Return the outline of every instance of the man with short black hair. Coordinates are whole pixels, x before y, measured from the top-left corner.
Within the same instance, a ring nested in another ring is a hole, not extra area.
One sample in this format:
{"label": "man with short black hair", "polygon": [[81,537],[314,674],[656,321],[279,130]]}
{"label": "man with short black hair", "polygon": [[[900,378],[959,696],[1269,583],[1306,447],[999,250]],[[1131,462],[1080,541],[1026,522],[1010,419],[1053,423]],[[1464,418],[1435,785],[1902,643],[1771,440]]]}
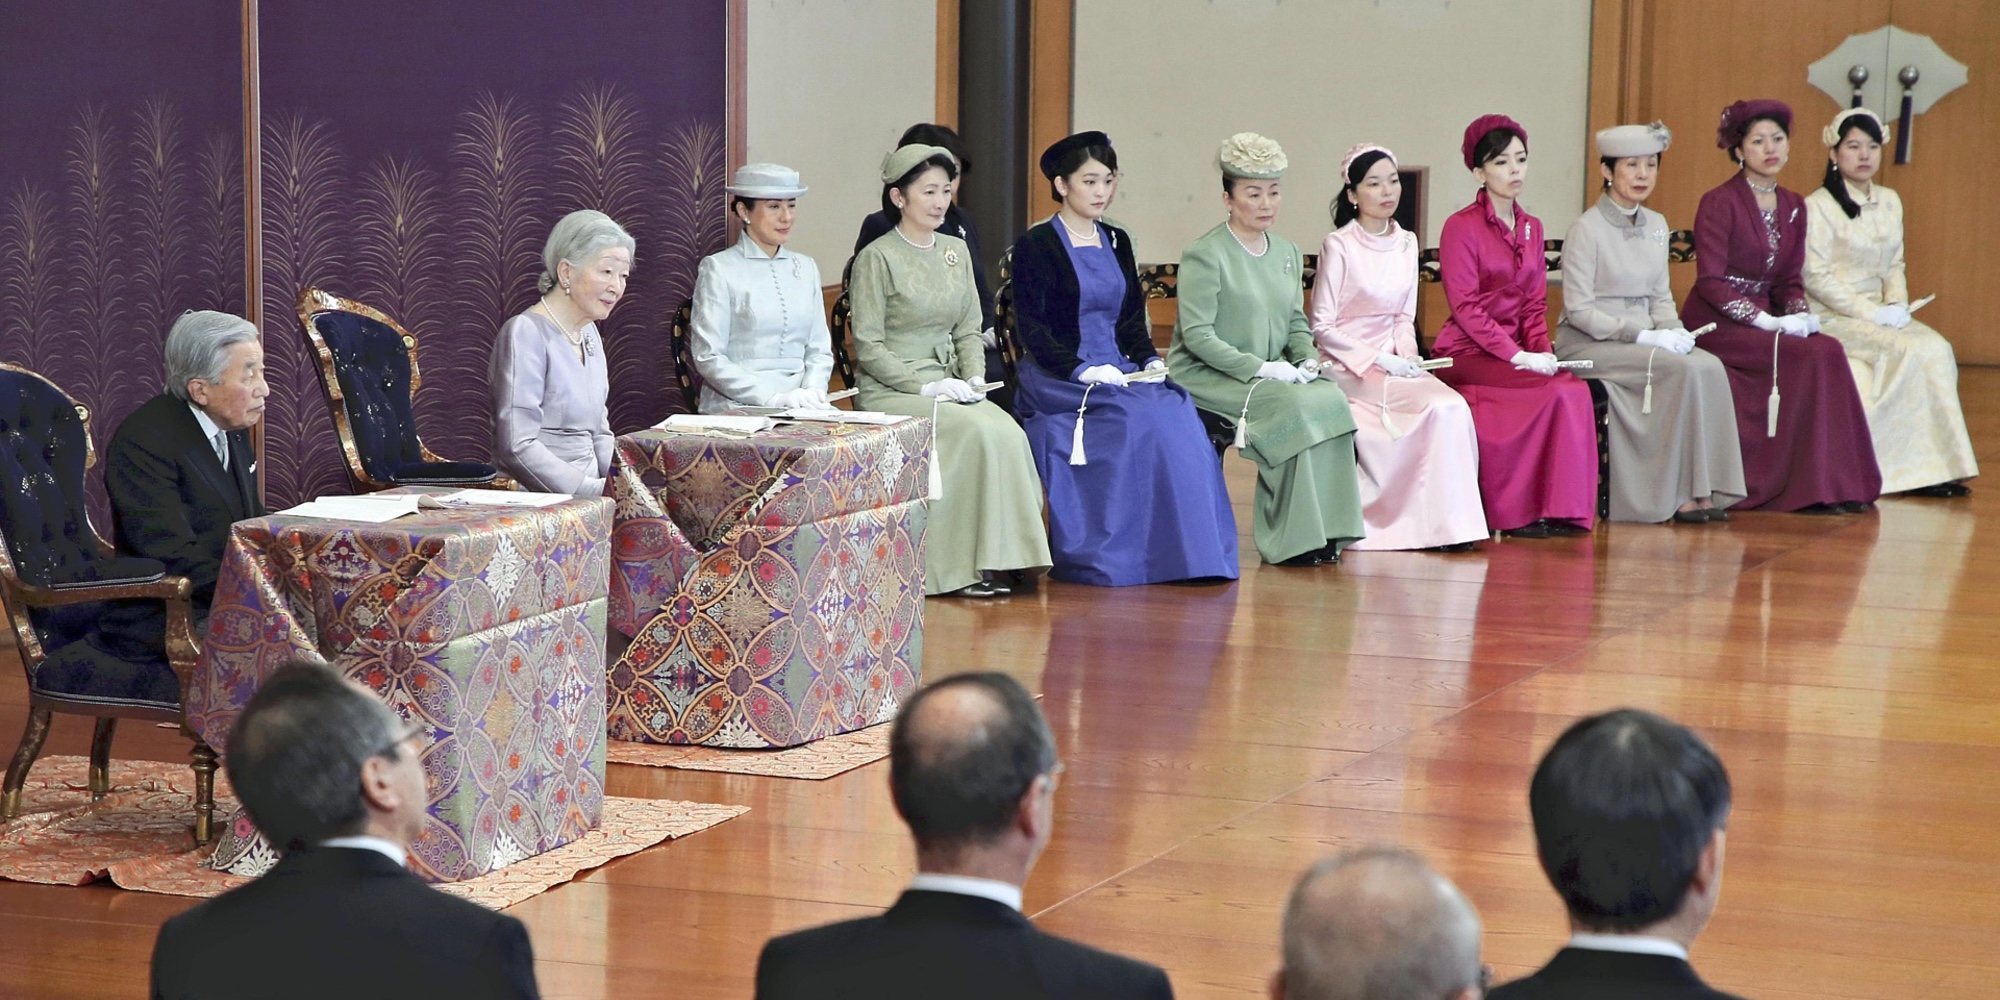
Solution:
{"label": "man with short black hair", "polygon": [[1481,925],[1476,912],[1455,886],[1412,852],[1388,847],[1356,849],[1316,863],[1297,881],[1284,912],[1282,937],[1283,965],[1269,985],[1273,1000],[1479,1000],[1486,975],[1480,960]]}
{"label": "man with short black hair", "polygon": [[1616,997],[1626,1000],[1734,1000],[1702,982],[1688,960],[1689,947],[1711,917],[1719,897],[1731,790],[1726,768],[1706,743],[1691,730],[1647,711],[1621,709],[1582,719],[1560,736],[1542,760],[1531,782],[1530,803],[1541,865],[1567,907],[1573,937],[1538,973],[1491,991],[1492,1000],[1557,1000]]}
{"label": "man with short black hair", "polygon": [[269,997],[537,998],[530,941],[520,921],[441,892],[422,882],[405,868],[408,847],[422,831],[427,805],[421,728],[405,724],[371,692],[318,664],[294,662],[269,675],[235,722],[226,748],[226,773],[251,819],[284,857],[267,875],[168,920],[159,933],[151,966],[155,1000],[230,1000]]}
{"label": "man with short black hair", "polygon": [[1171,998],[1172,990],[1162,969],[1042,933],[1021,912],[1021,887],[1052,833],[1053,795],[1061,768],[1046,721],[1030,695],[1013,679],[993,672],[946,677],[919,692],[900,713],[891,734],[891,790],[897,808],[916,840],[919,874],[887,913],[778,937],[766,944],[757,969],[757,996],[763,1000],[833,997],[910,998]]}

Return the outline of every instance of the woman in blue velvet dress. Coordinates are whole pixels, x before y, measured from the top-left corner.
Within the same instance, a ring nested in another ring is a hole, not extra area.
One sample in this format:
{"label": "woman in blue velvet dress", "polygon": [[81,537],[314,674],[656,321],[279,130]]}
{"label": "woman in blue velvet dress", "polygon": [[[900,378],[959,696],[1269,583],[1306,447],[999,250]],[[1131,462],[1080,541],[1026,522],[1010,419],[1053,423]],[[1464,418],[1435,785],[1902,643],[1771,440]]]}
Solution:
{"label": "woman in blue velvet dress", "polygon": [[1186,390],[1163,379],[1144,380],[1149,372],[1165,367],[1152,343],[1130,237],[1100,220],[1115,191],[1118,165],[1106,135],[1087,131],[1055,142],[1040,159],[1061,208],[1054,217],[1028,230],[1012,248],[1016,337],[1024,350],[1015,402],[1048,496],[1055,579],[1115,587],[1195,579],[1235,579],[1239,576],[1236,526],[1217,459]]}

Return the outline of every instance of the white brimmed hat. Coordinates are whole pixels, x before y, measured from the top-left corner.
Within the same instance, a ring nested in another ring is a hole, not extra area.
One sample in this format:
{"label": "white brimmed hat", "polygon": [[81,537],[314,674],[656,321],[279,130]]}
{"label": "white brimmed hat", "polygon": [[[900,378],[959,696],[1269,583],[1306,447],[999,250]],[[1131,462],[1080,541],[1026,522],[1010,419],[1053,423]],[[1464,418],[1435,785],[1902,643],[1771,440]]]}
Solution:
{"label": "white brimmed hat", "polygon": [[758,199],[786,199],[799,197],[809,189],[800,182],[800,175],[796,170],[774,163],[753,163],[744,165],[736,170],[731,181],[725,188],[728,194],[740,197]]}

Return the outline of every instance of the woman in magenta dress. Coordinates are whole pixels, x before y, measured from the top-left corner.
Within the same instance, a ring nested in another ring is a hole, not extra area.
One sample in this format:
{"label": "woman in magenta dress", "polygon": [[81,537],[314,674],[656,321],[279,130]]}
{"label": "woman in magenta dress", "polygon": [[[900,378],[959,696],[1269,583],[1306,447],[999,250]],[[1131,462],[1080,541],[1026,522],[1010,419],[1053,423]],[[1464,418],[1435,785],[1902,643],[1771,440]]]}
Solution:
{"label": "woman in magenta dress", "polygon": [[1415,329],[1418,272],[1416,239],[1394,221],[1402,190],[1394,153],[1379,145],[1363,144],[1350,148],[1341,165],[1342,192],[1336,196],[1335,230],[1324,239],[1311,296],[1310,323],[1328,374],[1348,396],[1356,428],[1355,448],[1367,535],[1350,546],[1353,550],[1440,549],[1463,552],[1488,535],[1478,485],[1478,443],[1469,407],[1454,390],[1420,368]]}
{"label": "woman in magenta dress", "polygon": [[1864,512],[1881,491],[1881,479],[1864,410],[1840,341],[1819,333],[1819,321],[1809,310],[1801,275],[1806,251],[1807,217],[1802,196],[1778,186],[1777,178],[1787,159],[1791,109],[1777,100],[1738,101],[1723,111],[1716,141],[1742,169],[1702,197],[1694,220],[1698,279],[1680,314],[1689,330],[1714,322],[1717,329],[1701,337],[1701,346],[1722,361],[1731,382],[1748,496],[1735,507],[1822,514]]}
{"label": "woman in magenta dress", "polygon": [[1455,361],[1436,373],[1469,403],[1479,442],[1479,480],[1486,519],[1491,527],[1517,537],[1585,534],[1595,522],[1598,475],[1593,404],[1586,384],[1558,368],[1546,325],[1546,266],[1541,222],[1520,208],[1517,201],[1525,178],[1528,151],[1526,130],[1505,115],[1485,115],[1466,128],[1462,143],[1464,162],[1482,186],[1473,203],[1448,218],[1439,241],[1442,276],[1452,315],[1437,338],[1434,351]]}

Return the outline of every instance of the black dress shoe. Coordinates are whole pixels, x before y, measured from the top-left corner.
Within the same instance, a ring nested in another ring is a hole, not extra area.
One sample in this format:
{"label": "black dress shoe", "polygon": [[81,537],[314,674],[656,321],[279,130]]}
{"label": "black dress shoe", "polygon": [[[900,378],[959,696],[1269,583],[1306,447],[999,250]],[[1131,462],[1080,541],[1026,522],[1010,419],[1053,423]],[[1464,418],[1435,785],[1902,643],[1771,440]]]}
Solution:
{"label": "black dress shoe", "polygon": [[1717,507],[1705,508],[1702,511],[1708,520],[1712,522],[1727,522],[1731,520],[1731,516],[1727,510]]}
{"label": "black dress shoe", "polygon": [[1848,514],[1858,514],[1865,513],[1873,506],[1866,501],[1840,501],[1836,505],[1841,513]]}
{"label": "black dress shoe", "polygon": [[1945,482],[1906,491],[1905,495],[1909,496],[1933,498],[1955,498],[1967,496],[1971,492],[1970,488],[1959,482]]}
{"label": "black dress shoe", "polygon": [[1539,520],[1522,526],[1510,529],[1504,529],[1499,533],[1505,537],[1539,539],[1551,537],[1552,533],[1548,522]]}
{"label": "black dress shoe", "polygon": [[1476,551],[1476,543],[1472,541],[1453,543],[1436,547],[1435,551],[1446,553],[1463,553]]}
{"label": "black dress shoe", "polygon": [[1571,521],[1556,519],[1545,519],[1543,523],[1552,537],[1579,537],[1591,534],[1591,530]]}
{"label": "black dress shoe", "polygon": [[1838,514],[1843,512],[1838,504],[1826,503],[1815,503],[1798,509],[1793,513],[1818,516]]}
{"label": "black dress shoe", "polygon": [[1320,550],[1314,550],[1279,561],[1276,565],[1295,568],[1320,566],[1324,561]]}
{"label": "black dress shoe", "polygon": [[1671,516],[1671,520],[1678,523],[1695,524],[1707,524],[1711,519],[1707,510],[1696,508],[1697,509],[1678,510]]}
{"label": "black dress shoe", "polygon": [[991,581],[983,579],[958,590],[947,593],[941,596],[975,599],[988,599],[1007,596],[1012,592],[1005,587],[996,584]]}

